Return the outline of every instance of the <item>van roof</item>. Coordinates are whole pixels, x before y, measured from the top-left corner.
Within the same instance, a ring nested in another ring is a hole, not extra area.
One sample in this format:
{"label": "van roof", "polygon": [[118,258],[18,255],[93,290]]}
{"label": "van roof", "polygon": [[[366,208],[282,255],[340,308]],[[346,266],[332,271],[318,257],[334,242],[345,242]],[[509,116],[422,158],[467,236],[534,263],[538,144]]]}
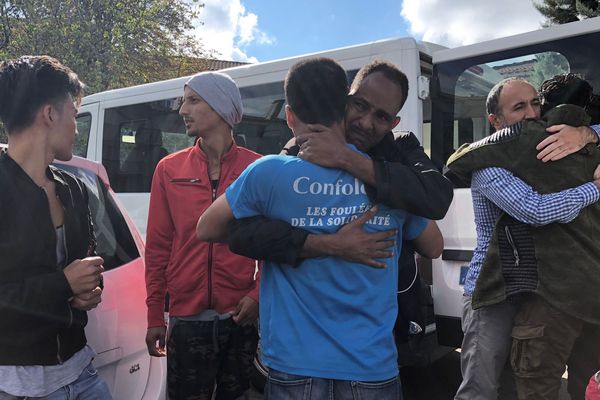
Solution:
{"label": "van roof", "polygon": [[600,31],[600,16],[579,21],[550,27],[507,37],[482,42],[450,49],[437,51],[433,53],[433,62],[437,64],[450,61],[477,56],[494,53],[505,50],[546,42],[558,38],[565,38],[582,34]]}
{"label": "van roof", "polygon": [[[410,49],[417,49],[422,52],[428,52],[441,46],[425,43],[418,45],[413,37],[380,40],[366,44],[343,47],[324,52],[314,53],[280,59],[256,64],[249,64],[225,69],[218,71],[228,74],[234,79],[250,77],[256,75],[274,72],[287,71],[291,65],[301,59],[317,56],[330,57],[342,62],[346,59],[356,58],[358,55],[367,57],[372,55],[394,51]],[[83,98],[82,105],[93,103],[102,100],[112,100],[132,96],[137,96],[149,93],[182,89],[189,76],[178,78],[96,93]]]}

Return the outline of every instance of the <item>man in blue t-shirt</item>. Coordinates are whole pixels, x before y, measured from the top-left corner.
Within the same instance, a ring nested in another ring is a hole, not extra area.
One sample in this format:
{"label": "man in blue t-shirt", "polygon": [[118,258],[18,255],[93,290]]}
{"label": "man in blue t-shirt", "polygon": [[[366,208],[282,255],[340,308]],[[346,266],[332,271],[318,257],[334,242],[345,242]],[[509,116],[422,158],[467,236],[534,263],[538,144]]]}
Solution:
{"label": "man in blue t-shirt", "polygon": [[[401,395],[394,341],[392,331],[397,314],[397,270],[399,249],[395,248],[393,257],[386,258],[387,251],[381,253],[387,268],[378,269],[332,257],[307,258],[296,268],[266,261],[261,275],[260,314],[263,361],[270,369],[266,392],[268,398],[300,398],[310,384],[310,399],[326,398],[332,391],[336,399],[352,398],[357,391],[376,399],[400,399]],[[267,156],[254,162],[203,215],[198,222],[197,233],[201,240],[222,240],[225,234],[227,222],[232,219],[261,215],[285,221],[314,233],[331,234],[348,222],[357,218],[364,219],[366,230],[371,232],[398,231],[389,242],[389,247],[413,239],[426,253],[440,242],[433,238],[440,233],[434,224],[400,210],[392,210],[382,206],[373,208],[366,194],[363,183],[342,170],[322,167],[296,157],[284,156]],[[331,132],[344,140],[343,120],[348,89],[345,71],[334,60],[320,58],[302,61],[291,67],[285,82],[287,122],[293,132],[307,124],[321,123],[330,127]]]}

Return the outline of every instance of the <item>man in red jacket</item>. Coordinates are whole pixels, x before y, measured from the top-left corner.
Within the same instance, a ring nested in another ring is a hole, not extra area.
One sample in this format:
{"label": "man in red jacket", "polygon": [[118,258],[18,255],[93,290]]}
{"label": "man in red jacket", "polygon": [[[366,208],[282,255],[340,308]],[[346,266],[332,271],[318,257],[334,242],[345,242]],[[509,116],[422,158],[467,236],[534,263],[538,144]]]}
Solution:
{"label": "man in red jacket", "polygon": [[[249,388],[249,374],[258,338],[253,324],[258,314],[258,279],[255,280],[256,264],[254,260],[231,253],[227,245],[202,242],[194,235],[197,219],[209,206],[259,154],[235,145],[231,128],[242,120],[242,104],[239,89],[231,78],[221,73],[207,72],[196,75],[186,82],[180,113],[183,117],[188,135],[198,138],[194,146],[172,154],[162,159],[157,166],[152,183],[145,258],[148,314],[148,328],[146,340],[150,356],[167,356],[167,385],[170,399],[211,399],[216,382],[216,400],[237,399]],[[164,315],[165,294],[169,292],[169,335],[166,329]]]}

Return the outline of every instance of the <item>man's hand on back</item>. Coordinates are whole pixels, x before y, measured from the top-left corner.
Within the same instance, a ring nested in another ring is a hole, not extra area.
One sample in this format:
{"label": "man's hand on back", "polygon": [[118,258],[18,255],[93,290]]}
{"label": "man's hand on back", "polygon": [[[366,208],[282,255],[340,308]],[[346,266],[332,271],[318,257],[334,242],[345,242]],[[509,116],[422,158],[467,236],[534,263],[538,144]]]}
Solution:
{"label": "man's hand on back", "polygon": [[393,238],[396,236],[397,232],[393,230],[371,233],[364,230],[364,224],[374,216],[377,212],[376,207],[373,207],[358,218],[345,225],[335,234],[323,235],[308,235],[305,246],[318,248],[319,250],[316,255],[326,254],[332,256],[342,258],[348,261],[363,264],[372,267],[381,268],[385,268],[386,264],[381,259],[392,257],[396,243]]}
{"label": "man's hand on back", "polygon": [[544,162],[551,161],[556,161],[578,151],[589,143],[598,143],[598,137],[593,129],[586,126],[576,127],[562,124],[560,125],[553,125],[545,130],[552,134],[539,143],[535,148],[540,151],[536,157]]}

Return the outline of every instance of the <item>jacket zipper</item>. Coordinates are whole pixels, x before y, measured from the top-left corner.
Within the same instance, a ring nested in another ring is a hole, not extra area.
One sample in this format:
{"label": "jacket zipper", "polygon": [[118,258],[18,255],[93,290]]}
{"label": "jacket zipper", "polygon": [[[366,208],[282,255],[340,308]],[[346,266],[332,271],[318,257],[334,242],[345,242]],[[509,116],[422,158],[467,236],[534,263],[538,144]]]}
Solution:
{"label": "jacket zipper", "polygon": [[[65,208],[62,202],[62,200],[58,194],[58,185],[56,185],[55,188],[57,196],[63,210],[63,230],[65,241],[64,245],[65,251],[65,260],[67,260],[68,255],[66,245],[66,215]],[[62,364],[63,362],[61,355],[61,345],[60,334],[56,334],[56,342],[57,346],[56,353],[56,358],[59,364]],[[67,304],[70,316],[69,321],[68,327],[71,327],[73,317],[71,308],[69,304]],[[42,188],[39,189],[43,192],[48,202],[48,195],[46,191]],[[55,227],[50,216],[50,224],[52,228]],[[48,204],[48,208],[50,212],[50,209]],[[57,230],[53,229],[55,233]],[[58,264],[56,267],[58,268]]]}
{"label": "jacket zipper", "polygon": [[[67,214],[66,209],[60,196],[57,196],[62,208],[63,212],[63,246],[65,254],[64,259],[64,266],[68,265],[69,256],[67,242],[67,237],[68,232],[67,225]],[[60,340],[60,335],[57,335],[57,344],[58,346],[57,351],[57,355],[59,363],[62,364],[63,362],[60,352],[61,347]],[[73,311],[71,307],[70,303],[68,303],[69,318],[69,322],[66,328],[70,328],[73,324]],[[57,186],[57,195],[59,190]]]}
{"label": "jacket zipper", "polygon": [[61,345],[60,340],[60,338],[58,334],[57,334],[56,338],[57,344],[57,359],[59,364],[62,364],[63,362],[62,358],[60,354]]}
{"label": "jacket zipper", "polygon": [[[212,263],[213,247],[213,243],[209,241],[208,258],[208,309],[212,309]],[[218,186],[218,182],[216,186],[217,187],[213,187],[209,175],[209,182],[211,186],[211,204],[216,200],[216,195]]]}
{"label": "jacket zipper", "polygon": [[[63,211],[63,246],[65,254],[64,261],[65,266],[68,265],[69,256],[67,242],[67,214],[66,209],[59,195],[58,199],[61,204],[61,207]],[[70,304],[68,305],[69,315],[69,322],[67,326],[69,328],[73,325],[73,313]]]}
{"label": "jacket zipper", "polygon": [[518,267],[519,265],[520,260],[518,250],[515,244],[508,226],[505,226],[505,231],[507,239],[512,248],[514,257],[515,259],[515,266]]}

